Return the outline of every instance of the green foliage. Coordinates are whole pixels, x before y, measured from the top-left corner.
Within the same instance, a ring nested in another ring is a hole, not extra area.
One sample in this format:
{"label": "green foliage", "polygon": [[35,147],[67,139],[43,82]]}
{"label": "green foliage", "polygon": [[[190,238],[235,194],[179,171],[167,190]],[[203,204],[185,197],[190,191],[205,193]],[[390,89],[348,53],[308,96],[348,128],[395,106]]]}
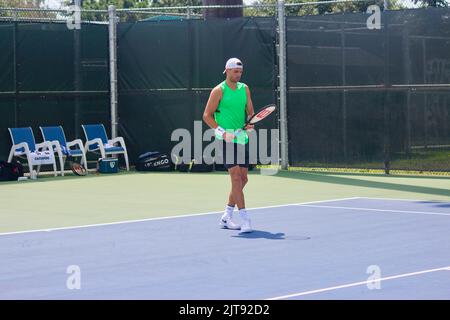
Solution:
{"label": "green foliage", "polygon": [[[193,6],[198,6],[202,5],[202,0],[135,0],[83,0],[82,4],[82,8],[86,10],[103,10],[107,9],[109,5],[113,5],[118,9],[134,9],[151,8],[168,7]],[[120,21],[128,21],[128,22],[141,20],[157,15],[186,15],[188,10],[178,9],[172,10],[162,10],[153,14],[149,10],[149,13],[122,13],[118,14]],[[83,13],[83,20],[106,21],[103,13]],[[192,10],[192,14],[201,13],[198,9],[196,10]]]}
{"label": "green foliage", "polygon": [[414,3],[417,4],[422,4],[422,6],[427,7],[427,6],[432,7],[443,7],[447,8],[449,3],[448,4],[448,0],[414,0]]}
{"label": "green foliage", "polygon": [[[299,6],[288,6],[285,11],[287,16],[294,16],[313,15],[330,13],[351,12],[365,12],[368,6],[372,4],[379,4],[382,8],[383,0],[371,0],[373,1],[361,2],[357,2],[321,4],[310,4]],[[245,15],[252,16],[271,16],[275,15],[275,10],[274,6],[269,8],[254,8],[246,9]],[[277,3],[277,0],[258,0],[254,3],[262,5],[271,4],[273,5]],[[318,1],[304,0],[285,0],[285,4],[312,2],[316,2]]]}
{"label": "green foliage", "polygon": [[[384,0],[367,0],[369,1],[337,3],[323,4],[325,3],[317,4],[311,4],[300,6],[286,7],[286,14],[289,16],[295,16],[312,15],[332,13],[355,12],[365,12],[370,5],[377,4],[383,11],[384,7]],[[249,8],[245,10],[245,15],[250,16],[271,16],[275,15],[275,7],[269,8]],[[389,0],[389,9],[392,10],[405,9],[407,8],[402,0]],[[265,5],[269,4],[273,5],[277,4],[277,0],[257,0],[255,4]],[[318,0],[285,0],[285,4],[312,2],[318,2]],[[447,1],[445,0],[432,0],[435,1]],[[322,0],[319,2],[328,1],[326,0]],[[420,1],[422,0],[415,0]]]}
{"label": "green foliage", "polygon": [[8,8],[6,7],[13,8],[39,8],[43,5],[45,0],[0,0],[0,8]]}

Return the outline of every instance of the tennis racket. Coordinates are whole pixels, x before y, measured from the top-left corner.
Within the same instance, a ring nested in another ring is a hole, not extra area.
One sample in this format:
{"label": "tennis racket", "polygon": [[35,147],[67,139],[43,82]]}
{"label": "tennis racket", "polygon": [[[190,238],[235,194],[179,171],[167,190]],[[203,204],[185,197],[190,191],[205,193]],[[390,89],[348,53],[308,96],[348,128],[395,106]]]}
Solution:
{"label": "tennis racket", "polygon": [[68,161],[71,169],[74,174],[78,176],[86,176],[87,172],[83,165],[75,161],[74,157],[70,156],[68,156],[66,160]]}
{"label": "tennis racket", "polygon": [[252,125],[264,119],[276,110],[276,105],[274,104],[270,104],[268,105],[267,105],[261,109],[247,120],[244,126],[236,131],[235,135],[237,135],[244,130],[248,125]]}

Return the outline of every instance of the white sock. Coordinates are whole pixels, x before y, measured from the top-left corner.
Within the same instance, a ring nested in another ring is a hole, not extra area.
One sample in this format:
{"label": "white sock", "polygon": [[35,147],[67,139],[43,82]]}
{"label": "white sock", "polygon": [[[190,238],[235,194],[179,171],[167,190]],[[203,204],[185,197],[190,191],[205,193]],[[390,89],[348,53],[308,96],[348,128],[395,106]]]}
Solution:
{"label": "white sock", "polygon": [[227,220],[225,219],[231,218],[234,210],[234,206],[232,207],[228,205],[227,204],[224,215],[223,214],[222,219]]}
{"label": "white sock", "polygon": [[250,220],[250,219],[245,208],[241,208],[243,209],[239,209],[239,213],[242,219],[245,220]]}

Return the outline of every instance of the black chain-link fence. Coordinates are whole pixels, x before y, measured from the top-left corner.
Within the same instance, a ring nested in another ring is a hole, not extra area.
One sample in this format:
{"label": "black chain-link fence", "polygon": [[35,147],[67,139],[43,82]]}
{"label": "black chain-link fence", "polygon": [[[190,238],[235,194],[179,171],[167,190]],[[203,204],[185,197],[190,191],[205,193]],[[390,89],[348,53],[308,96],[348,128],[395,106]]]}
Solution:
{"label": "black chain-link fence", "polygon": [[446,9],[428,9],[389,11],[380,12],[380,28],[369,29],[366,13],[355,13],[308,16],[290,16],[287,20],[288,91],[288,113],[290,165],[303,167],[358,168],[396,170],[407,170],[450,171],[450,11]]}
{"label": "black chain-link fence", "polygon": [[[368,20],[374,12],[365,13],[368,5],[376,2],[334,3],[286,8],[288,125],[289,143],[289,165],[300,167],[400,169],[450,172],[450,10],[433,8],[384,11],[379,1],[380,21]],[[243,81],[251,87],[256,107],[277,101],[278,91],[277,22],[274,7],[245,8],[244,17],[229,19],[203,19],[201,9],[118,10],[117,46],[119,135],[125,136],[132,162],[142,151],[171,151],[170,133],[178,127],[192,131],[194,121],[200,121],[210,90],[222,80],[223,65],[228,57],[237,56],[243,60],[245,67]],[[83,138],[80,124],[85,123],[103,123],[110,130],[110,101],[108,29],[108,12],[104,10],[80,11],[81,28],[74,28],[73,11],[57,11],[0,9],[0,111],[0,158],[7,158],[11,144],[7,127],[31,126],[40,142],[39,125],[63,125],[68,139]],[[274,117],[265,124],[266,128],[278,128],[278,120]]]}

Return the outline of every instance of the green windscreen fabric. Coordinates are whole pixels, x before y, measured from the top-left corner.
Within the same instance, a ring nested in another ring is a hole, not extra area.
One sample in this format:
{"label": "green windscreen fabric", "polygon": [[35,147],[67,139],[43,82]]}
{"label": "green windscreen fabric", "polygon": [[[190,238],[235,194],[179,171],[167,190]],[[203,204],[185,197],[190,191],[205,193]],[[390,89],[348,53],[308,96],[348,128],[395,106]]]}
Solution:
{"label": "green windscreen fabric", "polygon": [[18,26],[17,42],[18,46],[17,62],[18,66],[19,91],[74,91],[74,86],[73,82],[74,76],[74,53],[73,32],[70,31],[65,24],[27,24],[23,23]]}
{"label": "green windscreen fabric", "polygon": [[450,114],[450,102],[448,95],[450,56],[450,9],[428,9],[388,11],[381,13],[381,28],[373,30],[367,28],[366,22],[369,15],[364,13],[336,14],[287,18],[288,104],[289,160],[291,165],[335,168],[347,167],[351,168],[450,171],[450,136],[449,132]]}
{"label": "green windscreen fabric", "polygon": [[[84,134],[76,135],[77,130],[82,132],[81,124],[102,123],[108,128],[110,127],[109,100],[102,97],[87,97],[79,98],[67,97],[24,98],[19,101],[18,110],[18,116],[21,120],[22,126],[30,126],[35,129],[35,134],[39,132],[39,126],[45,126],[62,125],[65,131],[67,139],[81,138],[85,140]],[[74,118],[76,103],[79,107],[78,111],[80,124],[75,123]],[[41,137],[38,133],[35,137]],[[36,109],[41,112],[36,113]]]}
{"label": "green windscreen fabric", "polygon": [[14,98],[4,98],[0,97],[0,110],[1,114],[0,119],[0,130],[1,128],[0,137],[0,159],[6,161],[11,147],[11,142],[10,135],[7,128],[10,127],[14,127],[15,120],[14,102]]}
{"label": "green windscreen fabric", "polygon": [[[289,164],[293,166],[335,167],[443,171],[450,171],[450,99],[448,86],[450,82],[450,8],[428,8],[381,12],[381,29],[368,30],[366,13],[333,14],[286,17],[287,59],[287,104],[289,147]],[[245,17],[229,19],[157,20],[119,23],[117,27],[118,101],[119,135],[125,136],[132,164],[139,154],[150,151],[170,152],[176,143],[170,139],[173,130],[185,128],[193,135],[195,120],[200,122],[203,132],[207,129],[202,120],[202,114],[212,88],[222,81],[225,62],[229,57],[238,57],[244,62],[244,73],[241,81],[249,85],[256,110],[269,103],[277,103],[278,69],[276,20],[272,17]],[[38,127],[42,125],[63,125],[69,139],[84,138],[80,125],[84,123],[103,123],[111,131],[108,26],[104,24],[83,23],[80,31],[69,30],[64,23],[29,23],[17,21],[0,23],[0,112],[0,159],[6,159],[10,146],[8,127],[32,126],[39,141]],[[258,128],[277,129],[279,115],[275,114],[260,124]]]}
{"label": "green windscreen fabric", "polygon": [[14,91],[14,28],[13,24],[4,23],[0,23],[0,46],[1,50],[0,55],[0,96],[2,92],[10,92]]}
{"label": "green windscreen fabric", "polygon": [[[256,110],[264,105],[276,102],[275,83],[276,79],[275,28],[275,20],[267,18],[240,18],[238,19],[185,20],[179,21],[148,21],[118,24],[118,62],[120,131],[127,141],[131,162],[134,162],[139,154],[150,151],[170,152],[177,141],[171,141],[171,133],[177,129],[187,129],[194,139],[194,122],[199,121],[204,132],[207,128],[202,120],[202,115],[212,88],[224,80],[223,72],[226,60],[231,57],[239,57],[244,63],[244,73],[241,81],[249,85]],[[277,128],[277,117],[275,116],[263,123],[264,128]]]}
{"label": "green windscreen fabric", "polygon": [[80,90],[85,91],[109,91],[109,57],[108,30],[107,26],[103,25],[85,24],[79,32],[80,54],[79,68],[80,76]]}
{"label": "green windscreen fabric", "polygon": [[81,123],[103,123],[110,129],[109,66],[108,26],[83,23],[80,30],[69,30],[65,23],[29,23],[17,21],[13,23],[0,23],[0,69],[0,110],[1,114],[0,129],[0,159],[6,159],[11,145],[8,128],[29,126],[33,128],[37,142],[41,141],[39,126],[62,125],[69,139],[82,138]]}

